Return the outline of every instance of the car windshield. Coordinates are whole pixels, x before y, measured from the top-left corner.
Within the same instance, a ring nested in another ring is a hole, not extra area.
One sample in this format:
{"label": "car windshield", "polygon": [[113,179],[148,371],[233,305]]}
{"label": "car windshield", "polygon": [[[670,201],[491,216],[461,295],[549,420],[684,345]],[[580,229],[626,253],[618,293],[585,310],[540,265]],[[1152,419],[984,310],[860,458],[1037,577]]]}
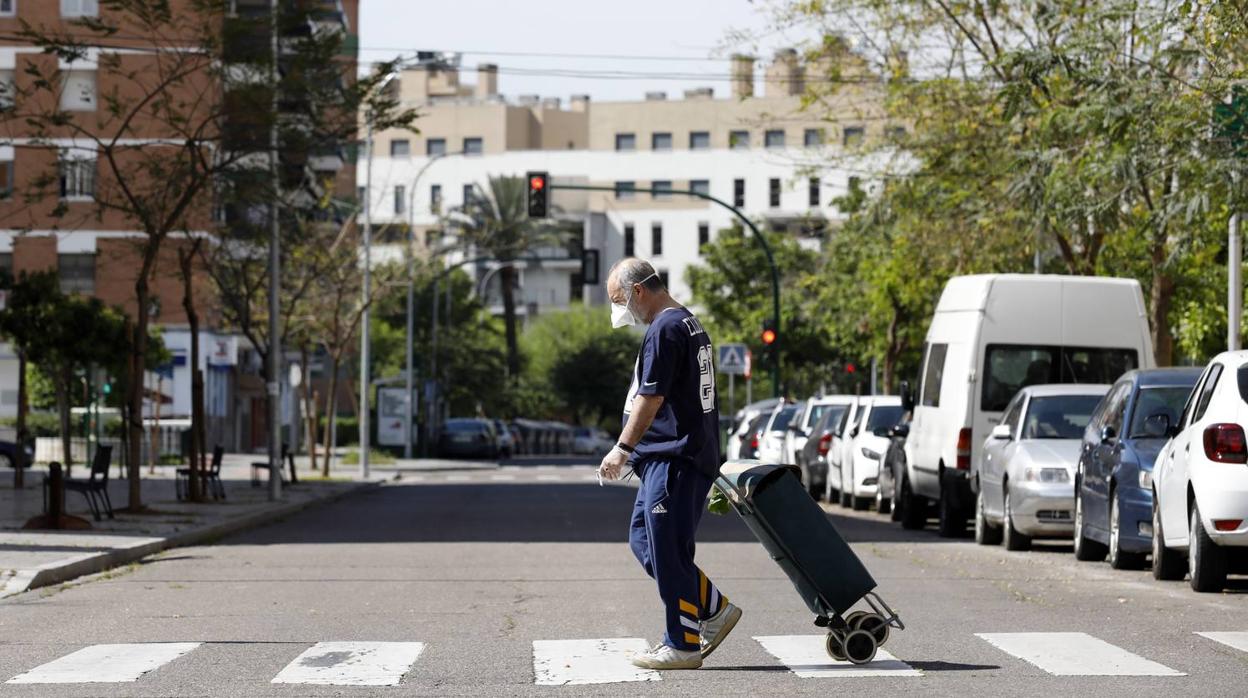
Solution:
{"label": "car windshield", "polygon": [[848,405],[827,405],[819,423],[819,431],[834,431],[848,408]]}
{"label": "car windshield", "polygon": [[1032,397],[1025,419],[1022,434],[1022,439],[1080,439],[1091,418],[1091,414],[1102,399],[1102,395],[1063,395]]}
{"label": "car windshield", "polygon": [[1002,411],[1014,395],[1022,388],[1036,384],[1112,383],[1127,371],[1137,367],[1138,359],[1135,350],[1125,349],[1016,345],[990,345],[986,348],[981,406],[984,411],[993,412]]}
{"label": "car windshield", "polygon": [[1176,425],[1184,404],[1191,391],[1191,387],[1147,387],[1141,388],[1136,399],[1128,438],[1161,438],[1161,435],[1150,431],[1146,424],[1147,420],[1154,415],[1163,414],[1169,418],[1168,424]]}
{"label": "car windshield", "polygon": [[786,429],[797,413],[799,406],[795,405],[791,405],[783,408],[775,417],[770,426],[770,432],[783,431]]}
{"label": "car windshield", "polygon": [[877,429],[895,426],[900,421],[903,414],[903,408],[900,406],[886,405],[886,406],[874,406],[867,419],[866,432],[871,433]]}
{"label": "car windshield", "polygon": [[449,432],[470,433],[483,431],[484,427],[483,423],[472,420],[448,420],[445,425],[445,430]]}
{"label": "car windshield", "polygon": [[816,404],[811,406],[809,413],[807,417],[805,426],[809,429],[819,424],[820,420],[825,413],[834,406],[823,404]]}

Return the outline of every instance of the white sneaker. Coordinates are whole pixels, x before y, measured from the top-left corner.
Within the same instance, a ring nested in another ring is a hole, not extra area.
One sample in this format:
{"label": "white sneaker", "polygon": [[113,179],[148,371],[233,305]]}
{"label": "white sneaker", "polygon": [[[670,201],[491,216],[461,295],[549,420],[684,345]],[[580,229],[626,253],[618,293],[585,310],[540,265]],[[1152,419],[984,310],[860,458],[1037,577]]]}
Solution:
{"label": "white sneaker", "polygon": [[700,648],[700,656],[705,659],[712,653],[735,627],[742,615],[742,611],[738,607],[726,601],[719,613],[703,622],[701,633]]}
{"label": "white sneaker", "polygon": [[642,668],[660,670],[697,669],[702,666],[702,657],[698,651],[687,651],[679,650],[663,644],[659,644],[647,652],[633,657],[631,661],[634,665]]}

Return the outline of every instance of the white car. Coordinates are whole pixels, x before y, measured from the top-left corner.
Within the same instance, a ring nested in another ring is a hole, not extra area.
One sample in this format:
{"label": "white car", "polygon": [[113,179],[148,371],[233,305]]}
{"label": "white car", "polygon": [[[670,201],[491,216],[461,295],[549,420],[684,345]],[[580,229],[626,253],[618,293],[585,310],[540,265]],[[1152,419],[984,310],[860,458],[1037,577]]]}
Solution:
{"label": "white car", "polygon": [[802,407],[802,403],[781,403],[772,414],[770,419],[762,431],[757,457],[762,462],[772,464],[793,464],[784,460],[783,447],[790,423],[795,419]]}
{"label": "white car", "polygon": [[574,430],[572,450],[574,454],[587,455],[605,455],[614,446],[614,442],[606,432],[600,429],[584,427],[579,427]]}
{"label": "white car", "polygon": [[841,505],[864,511],[874,500],[878,487],[880,462],[889,445],[888,431],[904,417],[900,396],[875,396],[860,399],[856,420],[856,425],[843,441],[839,465],[841,479],[839,488]]}
{"label": "white car", "polygon": [[811,436],[813,430],[828,407],[835,405],[849,405],[855,400],[854,396],[842,395],[813,397],[806,400],[798,417],[791,422],[785,436],[783,448],[783,462],[805,468],[807,464],[803,463],[803,451],[807,441]]}
{"label": "white car", "polygon": [[[753,454],[748,455],[743,454],[743,442],[748,441],[753,437],[748,433],[751,423],[759,416],[765,413],[770,413],[781,402],[776,397],[749,404],[737,412],[735,419],[736,426],[728,437],[726,451],[726,459],[734,460],[746,457],[753,458]],[[750,451],[747,444],[746,451]]]}
{"label": "white car", "polygon": [[981,545],[994,545],[1003,541],[1008,550],[1027,550],[1033,537],[1069,537],[1074,531],[1074,479],[1085,432],[1097,407],[1109,389],[1107,385],[1065,384],[1032,386],[1021,389],[1007,404],[1001,423],[995,426],[981,448],[981,461],[972,467],[972,476],[978,483],[975,519],[975,540]]}
{"label": "white car", "polygon": [[[1220,354],[1210,362],[1190,395],[1176,425],[1162,424],[1171,437],[1159,454],[1153,470],[1153,575],[1159,579],[1181,579],[1187,571],[1192,589],[1200,592],[1220,591],[1225,587],[1227,571],[1248,560],[1248,443],[1244,430],[1248,419],[1248,350]],[[1166,415],[1157,415],[1149,419],[1167,423]]]}
{"label": "white car", "polygon": [[856,397],[843,413],[840,421],[832,432],[825,459],[827,464],[828,501],[847,501],[842,493],[843,483],[842,465],[852,445],[852,437],[856,432],[862,413],[862,399]]}

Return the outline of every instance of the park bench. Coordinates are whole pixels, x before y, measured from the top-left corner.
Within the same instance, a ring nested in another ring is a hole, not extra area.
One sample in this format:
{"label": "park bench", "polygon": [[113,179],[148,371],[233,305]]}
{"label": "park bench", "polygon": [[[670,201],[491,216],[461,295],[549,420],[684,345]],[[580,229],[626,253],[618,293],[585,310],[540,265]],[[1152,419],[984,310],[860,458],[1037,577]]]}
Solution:
{"label": "park bench", "polygon": [[[214,500],[226,498],[225,491],[220,476],[224,451],[223,447],[219,445],[214,447],[210,464],[208,469],[203,475],[204,483]],[[176,481],[175,485],[177,499],[184,500],[190,496],[190,484],[191,468],[179,468],[176,472]]]}

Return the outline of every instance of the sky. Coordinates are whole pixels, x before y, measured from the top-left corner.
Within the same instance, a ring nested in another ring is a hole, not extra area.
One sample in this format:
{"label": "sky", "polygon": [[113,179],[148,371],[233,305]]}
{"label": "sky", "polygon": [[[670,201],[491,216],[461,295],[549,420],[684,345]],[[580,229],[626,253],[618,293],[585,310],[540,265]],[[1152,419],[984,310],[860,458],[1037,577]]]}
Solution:
{"label": "sky", "polygon": [[[712,86],[717,97],[730,94],[728,55],[740,48],[767,58],[778,48],[793,45],[795,40],[784,32],[768,32],[768,20],[758,4],[747,0],[442,0],[362,0],[360,23],[361,62],[384,60],[417,50],[463,52],[464,82],[475,81],[475,66],[486,61],[500,65],[500,92],[508,96],[531,94],[568,100],[572,94],[589,94],[594,101],[641,99],[647,91],[663,91],[676,98],[687,88]],[[764,35],[755,42],[741,45],[728,40],[734,30]]]}

